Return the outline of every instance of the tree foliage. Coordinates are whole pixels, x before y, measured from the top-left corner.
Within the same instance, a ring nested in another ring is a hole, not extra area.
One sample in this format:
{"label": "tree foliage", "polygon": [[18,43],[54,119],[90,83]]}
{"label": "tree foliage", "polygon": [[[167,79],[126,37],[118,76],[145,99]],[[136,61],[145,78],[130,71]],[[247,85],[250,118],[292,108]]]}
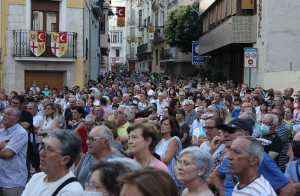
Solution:
{"label": "tree foliage", "polygon": [[168,16],[164,30],[164,38],[168,44],[172,47],[177,46],[183,53],[187,53],[191,52],[192,48],[192,41],[197,41],[202,32],[202,24],[199,17],[197,13],[193,11],[191,11],[191,7],[189,4],[188,6],[171,11],[169,15]]}

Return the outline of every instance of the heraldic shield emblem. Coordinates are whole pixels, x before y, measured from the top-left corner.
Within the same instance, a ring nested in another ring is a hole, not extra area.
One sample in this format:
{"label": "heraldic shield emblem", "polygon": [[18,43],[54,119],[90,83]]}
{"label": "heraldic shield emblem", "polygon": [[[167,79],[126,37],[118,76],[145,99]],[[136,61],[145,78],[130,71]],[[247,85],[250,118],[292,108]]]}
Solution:
{"label": "heraldic shield emblem", "polygon": [[46,32],[44,31],[29,31],[30,37],[30,49],[32,53],[36,56],[39,56],[44,53],[45,49],[46,49],[45,45],[46,37]]}
{"label": "heraldic shield emblem", "polygon": [[66,53],[67,49],[67,34],[66,32],[60,33],[52,32],[51,35],[51,50],[55,56],[60,57],[64,55]]}

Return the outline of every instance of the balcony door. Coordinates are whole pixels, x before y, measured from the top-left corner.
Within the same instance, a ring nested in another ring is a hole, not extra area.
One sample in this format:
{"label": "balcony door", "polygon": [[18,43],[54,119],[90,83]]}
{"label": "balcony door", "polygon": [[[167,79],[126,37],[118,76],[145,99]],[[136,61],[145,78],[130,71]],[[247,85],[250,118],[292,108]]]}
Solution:
{"label": "balcony door", "polygon": [[[58,1],[50,1],[42,0],[44,1],[36,0],[32,0],[31,3],[31,8],[32,12],[31,17],[32,18],[31,27],[32,30],[42,30],[48,32],[59,32],[59,6],[60,2]],[[50,45],[51,39],[50,34],[46,34],[46,51],[40,56],[43,57],[55,57],[51,50],[51,43]]]}

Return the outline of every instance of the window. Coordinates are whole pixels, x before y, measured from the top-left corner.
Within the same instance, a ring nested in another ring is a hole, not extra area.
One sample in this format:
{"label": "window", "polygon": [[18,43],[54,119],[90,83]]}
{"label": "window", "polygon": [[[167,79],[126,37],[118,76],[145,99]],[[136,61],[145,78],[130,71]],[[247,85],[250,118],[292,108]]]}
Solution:
{"label": "window", "polygon": [[116,49],[116,57],[119,57],[120,56],[120,52],[119,49]]}
{"label": "window", "polygon": [[135,21],[135,9],[131,9],[131,18],[130,19],[131,23],[134,23]]}
{"label": "window", "polygon": [[34,30],[42,30],[50,32],[58,32],[59,30],[59,2],[55,1],[38,1],[32,0],[32,18],[31,29]]}
{"label": "window", "polygon": [[142,27],[142,10],[139,10],[139,27]]}

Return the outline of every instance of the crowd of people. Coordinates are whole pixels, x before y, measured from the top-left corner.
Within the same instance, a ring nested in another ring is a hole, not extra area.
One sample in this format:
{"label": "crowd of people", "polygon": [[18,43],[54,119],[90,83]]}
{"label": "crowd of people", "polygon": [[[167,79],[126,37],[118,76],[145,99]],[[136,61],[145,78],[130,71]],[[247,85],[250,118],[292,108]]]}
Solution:
{"label": "crowd of people", "polygon": [[253,195],[294,195],[300,193],[300,91],[288,88],[282,92],[271,89],[263,89],[260,85],[250,88],[245,84],[235,84],[231,81],[213,82],[199,76],[174,76],[162,74],[131,72],[101,74],[97,82],[91,81],[81,88],[77,86],[71,88],[64,86],[61,90],[45,85],[42,90],[35,81],[31,88],[19,93],[14,91],[9,94],[4,89],[0,90],[0,107],[1,111],[0,138],[0,196],[37,195],[87,195],[138,196],[143,195],[168,196]]}

